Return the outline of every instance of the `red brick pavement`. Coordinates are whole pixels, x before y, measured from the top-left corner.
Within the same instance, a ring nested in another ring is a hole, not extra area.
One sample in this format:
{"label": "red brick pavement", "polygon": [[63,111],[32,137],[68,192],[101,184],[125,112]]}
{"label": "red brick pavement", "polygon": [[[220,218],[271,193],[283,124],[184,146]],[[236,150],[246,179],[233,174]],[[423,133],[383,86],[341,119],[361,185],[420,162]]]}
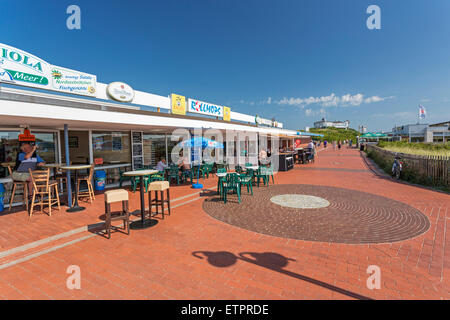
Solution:
{"label": "red brick pavement", "polygon": [[[24,212],[1,216],[2,229],[0,244],[0,298],[5,299],[269,299],[356,299],[364,298],[381,299],[450,299],[450,236],[448,232],[450,195],[392,181],[375,173],[358,151],[345,149],[339,151],[327,150],[320,153],[314,164],[296,166],[296,170],[276,174],[276,184],[310,184],[332,186],[362,191],[390,198],[410,205],[421,211],[430,219],[431,227],[426,233],[416,238],[392,244],[354,245],[312,242],[280,238],[259,234],[222,223],[208,216],[202,209],[203,198],[196,195],[175,201],[172,215],[148,230],[132,230],[130,237],[116,232],[110,240],[85,231],[1,258],[1,251],[100,221],[97,217],[103,213],[103,200],[101,196],[84,212],[73,214],[57,213],[52,217],[37,215],[29,223]],[[66,289],[67,269],[68,265],[78,265],[81,269],[81,290]],[[365,272],[370,264],[381,267],[381,289],[369,290],[365,284],[369,275]],[[172,188],[173,199],[194,192],[188,186]],[[132,196],[132,209],[138,209],[137,194]],[[207,187],[215,187],[215,178],[206,181]]]}

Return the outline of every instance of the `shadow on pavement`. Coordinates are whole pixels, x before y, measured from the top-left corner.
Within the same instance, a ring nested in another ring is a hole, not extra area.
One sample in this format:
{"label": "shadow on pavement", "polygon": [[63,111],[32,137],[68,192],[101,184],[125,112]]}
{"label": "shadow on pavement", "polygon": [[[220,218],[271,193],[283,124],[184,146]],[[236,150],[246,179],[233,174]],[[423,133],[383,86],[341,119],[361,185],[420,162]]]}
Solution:
{"label": "shadow on pavement", "polygon": [[205,251],[196,251],[191,254],[197,258],[202,259],[206,258],[210,265],[221,268],[225,267],[229,267],[235,264],[239,260],[254,264],[279,273],[298,279],[347,296],[359,300],[372,300],[371,298],[364,296],[358,294],[312,278],[283,269],[288,265],[290,261],[297,261],[293,259],[285,257],[277,253],[269,252],[260,253],[252,252],[242,252],[237,256],[230,252],[222,251],[217,252]]}

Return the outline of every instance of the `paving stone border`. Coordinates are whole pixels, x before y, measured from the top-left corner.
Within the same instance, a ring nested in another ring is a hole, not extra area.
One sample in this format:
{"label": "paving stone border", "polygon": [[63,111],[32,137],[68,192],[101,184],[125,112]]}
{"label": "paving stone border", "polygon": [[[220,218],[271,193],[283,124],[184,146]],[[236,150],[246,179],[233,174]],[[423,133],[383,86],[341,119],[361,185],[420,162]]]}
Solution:
{"label": "paving stone border", "polygon": [[[430,227],[430,223],[427,217],[418,210],[406,204],[388,198],[359,191],[333,187],[309,185],[272,185],[268,187],[254,188],[254,196],[248,195],[243,188],[242,203],[239,204],[235,195],[229,195],[227,205],[216,196],[207,199],[203,204],[204,211],[213,218],[241,228],[260,233],[279,237],[311,241],[354,244],[392,243],[417,237],[427,231]],[[282,207],[270,201],[273,196],[291,194],[309,195],[323,198],[330,202],[329,207],[314,209],[301,209]]]}

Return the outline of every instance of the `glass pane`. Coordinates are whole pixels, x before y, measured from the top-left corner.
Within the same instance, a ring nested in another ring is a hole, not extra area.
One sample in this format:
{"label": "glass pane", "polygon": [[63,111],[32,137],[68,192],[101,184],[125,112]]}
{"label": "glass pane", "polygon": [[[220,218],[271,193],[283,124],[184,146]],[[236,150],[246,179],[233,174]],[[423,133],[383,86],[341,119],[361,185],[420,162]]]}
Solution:
{"label": "glass pane", "polygon": [[[15,162],[19,148],[18,135],[21,133],[18,131],[2,131],[0,134],[0,163],[11,162]],[[8,176],[8,171],[6,167],[0,166],[0,178],[4,178],[4,177]]]}
{"label": "glass pane", "polygon": [[47,133],[33,132],[33,133],[36,137],[37,153],[45,162],[50,163],[55,163],[56,159],[56,133]]}
{"label": "glass pane", "polygon": [[102,158],[104,164],[111,164],[130,163],[131,161],[130,132],[92,132],[93,154],[94,158]]}
{"label": "glass pane", "polygon": [[143,137],[144,149],[144,165],[151,166],[155,166],[159,162],[161,158],[166,158],[166,153],[165,134],[148,134],[144,133]]}

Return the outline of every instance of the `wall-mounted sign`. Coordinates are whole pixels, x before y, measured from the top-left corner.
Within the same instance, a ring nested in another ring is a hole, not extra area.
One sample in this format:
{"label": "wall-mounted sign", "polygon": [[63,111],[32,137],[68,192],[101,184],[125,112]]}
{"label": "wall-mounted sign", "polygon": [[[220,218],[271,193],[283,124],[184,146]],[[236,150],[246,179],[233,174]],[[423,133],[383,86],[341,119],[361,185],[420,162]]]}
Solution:
{"label": "wall-mounted sign", "polygon": [[12,84],[62,92],[96,97],[96,76],[69,69],[51,65],[45,61],[33,55],[13,47],[6,45],[0,43],[0,81]]}
{"label": "wall-mounted sign", "polygon": [[107,87],[107,94],[114,100],[121,102],[131,102],[134,98],[135,94],[133,89],[132,88],[132,87],[125,83],[121,82],[112,82],[114,83],[110,83]]}
{"label": "wall-mounted sign", "polygon": [[223,109],[223,120],[226,121],[231,121],[231,108],[227,107],[224,106]]}
{"label": "wall-mounted sign", "polygon": [[255,122],[258,126],[259,125],[262,123],[262,119],[257,115],[255,117]]}
{"label": "wall-mounted sign", "polygon": [[186,100],[184,96],[173,94],[171,94],[171,106],[172,114],[185,115],[186,113]]}
{"label": "wall-mounted sign", "polygon": [[219,117],[223,117],[223,107],[193,99],[188,99],[188,112],[203,114],[213,116]]}

